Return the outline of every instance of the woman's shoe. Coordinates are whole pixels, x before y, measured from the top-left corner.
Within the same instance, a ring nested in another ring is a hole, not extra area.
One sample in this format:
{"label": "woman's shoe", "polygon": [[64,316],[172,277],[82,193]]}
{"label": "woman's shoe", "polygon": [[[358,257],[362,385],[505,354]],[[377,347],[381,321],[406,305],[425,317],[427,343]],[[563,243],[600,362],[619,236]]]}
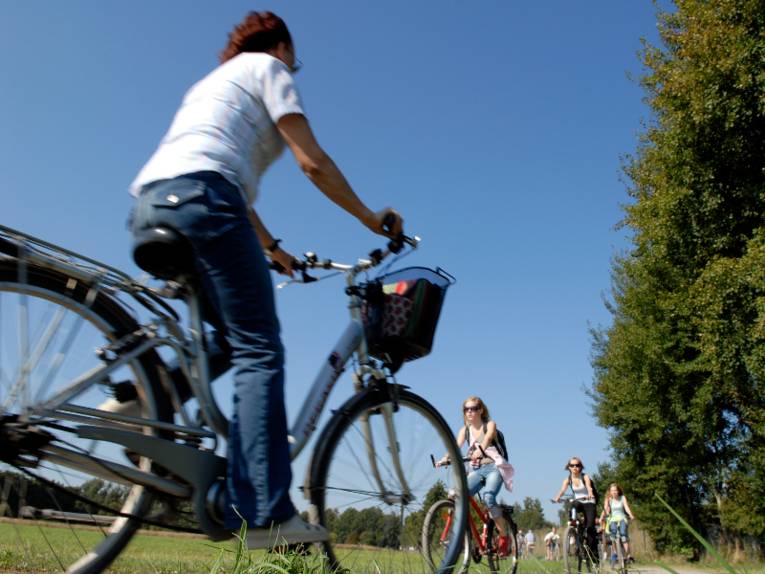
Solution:
{"label": "woman's shoe", "polygon": [[247,531],[246,541],[248,549],[269,548],[276,546],[285,546],[297,544],[305,544],[325,541],[329,539],[329,533],[324,527],[310,524],[304,521],[296,514],[285,522],[273,525],[269,528],[254,528]]}
{"label": "woman's shoe", "polygon": [[499,557],[507,557],[509,553],[509,537],[500,535],[498,539],[498,553],[497,551]]}

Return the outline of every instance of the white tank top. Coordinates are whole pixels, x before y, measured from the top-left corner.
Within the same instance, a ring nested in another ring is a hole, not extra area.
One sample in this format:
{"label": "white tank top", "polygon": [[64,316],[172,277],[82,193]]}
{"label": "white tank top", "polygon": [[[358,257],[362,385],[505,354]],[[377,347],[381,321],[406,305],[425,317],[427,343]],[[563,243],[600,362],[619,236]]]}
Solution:
{"label": "white tank top", "polygon": [[577,500],[585,499],[589,497],[589,495],[584,479],[584,473],[582,473],[580,477],[580,486],[576,487],[574,484],[574,480],[573,475],[570,480],[571,488],[574,494],[574,498]]}
{"label": "white tank top", "polygon": [[624,503],[623,498],[621,495],[618,500],[613,498],[610,500],[611,518],[614,519],[622,519],[626,517],[624,509]]}

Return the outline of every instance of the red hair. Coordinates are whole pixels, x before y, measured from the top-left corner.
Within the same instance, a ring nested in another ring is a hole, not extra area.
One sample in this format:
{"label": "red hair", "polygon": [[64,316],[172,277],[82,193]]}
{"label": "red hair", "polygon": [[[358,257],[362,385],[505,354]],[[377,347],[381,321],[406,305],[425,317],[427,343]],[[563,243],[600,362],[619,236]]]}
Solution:
{"label": "red hair", "polygon": [[291,36],[284,21],[270,11],[258,12],[251,11],[247,14],[241,23],[239,23],[229,35],[229,39],[225,48],[221,53],[219,57],[221,64],[243,52],[266,52],[277,47],[279,43],[283,42],[289,46],[293,46]]}

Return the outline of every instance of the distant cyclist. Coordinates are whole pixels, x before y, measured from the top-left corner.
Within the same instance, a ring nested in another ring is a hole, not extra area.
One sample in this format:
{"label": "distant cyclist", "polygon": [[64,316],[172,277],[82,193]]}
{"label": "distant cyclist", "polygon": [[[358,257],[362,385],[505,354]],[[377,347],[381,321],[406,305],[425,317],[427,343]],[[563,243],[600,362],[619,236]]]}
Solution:
{"label": "distant cyclist", "polygon": [[632,557],[630,552],[628,530],[628,520],[634,520],[634,516],[632,512],[626,497],[623,492],[621,487],[616,483],[612,483],[609,487],[609,492],[604,505],[604,513],[606,516],[606,522],[609,534],[612,539],[616,539],[617,536],[621,537],[627,556],[627,560],[632,561]]}
{"label": "distant cyclist", "polygon": [[[457,434],[457,443],[460,448],[467,442],[471,470],[467,477],[469,494],[472,496],[482,490],[482,497],[499,531],[499,555],[507,555],[509,527],[496,500],[497,495],[503,484],[508,490],[512,489],[513,469],[500,453],[495,442],[497,431],[496,423],[490,419],[488,408],[479,397],[471,396],[462,403],[464,425]],[[442,459],[437,465],[445,464],[447,459]]]}
{"label": "distant cyclist", "polygon": [[550,532],[545,535],[544,540],[546,552],[546,560],[555,560],[557,557],[558,546],[560,538],[557,532],[557,527],[553,525]]}
{"label": "distant cyclist", "polygon": [[[218,335],[210,340],[211,370],[217,375],[233,364],[234,396],[228,447],[226,527],[237,531],[243,517],[250,528],[246,539],[250,547],[260,547],[276,540],[291,543],[327,540],[327,531],[301,521],[289,497],[291,474],[284,393],[284,354],[266,255],[291,275],[293,258],[267,228],[250,205],[257,199],[262,175],[288,146],[302,171],[322,193],[376,234],[395,236],[402,230],[401,218],[391,208],[373,212],[356,195],[337,166],[318,144],[308,121],[293,76],[299,67],[294,44],[284,21],[271,12],[251,12],[231,32],[218,66],[189,89],[159,146],[132,183],[129,191],[137,199],[131,217],[131,229],[137,237],[157,226],[173,229],[187,240],[195,257],[197,277],[207,301],[205,319],[215,327]],[[386,232],[383,221],[392,216],[394,223]],[[290,212],[280,214],[281,218],[297,217]]]}
{"label": "distant cyclist", "polygon": [[570,472],[564,480],[560,491],[552,501],[558,502],[567,490],[570,490],[573,500],[573,507],[584,514],[586,533],[586,544],[594,561],[598,561],[596,525],[595,526],[596,512],[596,504],[592,482],[589,476],[583,472],[584,466],[580,458],[572,457],[564,468]]}

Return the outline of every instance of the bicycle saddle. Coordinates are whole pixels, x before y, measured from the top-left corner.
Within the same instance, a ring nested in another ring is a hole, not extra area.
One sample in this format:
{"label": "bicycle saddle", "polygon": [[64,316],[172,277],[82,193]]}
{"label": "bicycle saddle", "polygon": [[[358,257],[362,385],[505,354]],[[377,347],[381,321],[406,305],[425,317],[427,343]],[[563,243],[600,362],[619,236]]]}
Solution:
{"label": "bicycle saddle", "polygon": [[167,280],[176,279],[181,276],[193,274],[195,269],[193,249],[185,237],[176,231],[168,227],[154,227],[142,230],[136,233],[133,249],[133,259],[140,268],[158,278]]}

